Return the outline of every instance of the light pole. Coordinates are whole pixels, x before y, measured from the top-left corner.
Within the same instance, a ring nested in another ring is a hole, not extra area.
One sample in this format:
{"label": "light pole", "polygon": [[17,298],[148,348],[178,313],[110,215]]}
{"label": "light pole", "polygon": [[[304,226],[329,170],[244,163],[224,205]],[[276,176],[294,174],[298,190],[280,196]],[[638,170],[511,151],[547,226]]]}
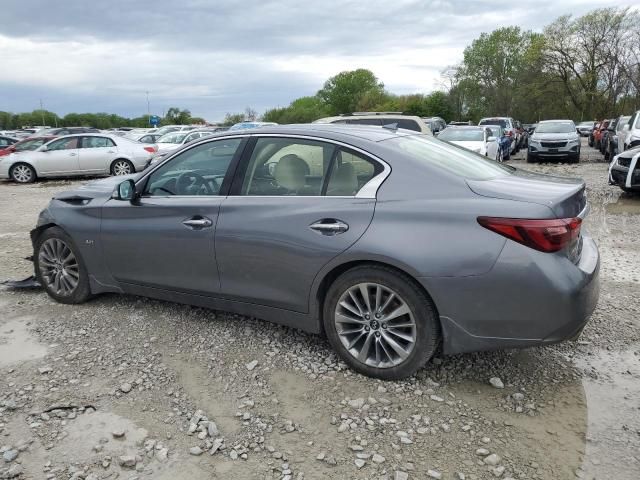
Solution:
{"label": "light pole", "polygon": [[149,91],[146,91],[147,110],[148,116],[148,122],[150,125],[150,108],[149,95]]}
{"label": "light pole", "polygon": [[42,126],[44,127],[46,126],[45,121],[44,111],[42,99],[40,99],[40,107],[42,118]]}

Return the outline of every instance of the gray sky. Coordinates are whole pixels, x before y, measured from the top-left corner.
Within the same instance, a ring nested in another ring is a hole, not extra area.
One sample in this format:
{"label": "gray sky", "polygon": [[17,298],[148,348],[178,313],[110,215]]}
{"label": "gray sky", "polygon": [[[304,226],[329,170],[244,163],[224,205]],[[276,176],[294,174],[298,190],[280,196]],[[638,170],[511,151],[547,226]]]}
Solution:
{"label": "gray sky", "polygon": [[[440,70],[461,60],[463,49],[482,32],[509,25],[538,31],[563,13],[583,14],[597,5],[591,0],[541,0],[517,2],[500,2],[480,0],[334,0],[298,1],[156,0],[67,0],[63,2],[36,0],[3,0],[0,27],[0,110],[19,112],[37,109],[41,98],[46,108],[59,113],[104,111],[132,117],[147,113],[146,91],[150,92],[151,114],[160,114],[171,105],[190,109],[193,115],[212,121],[221,120],[226,112],[239,112],[249,105],[261,113],[267,108],[286,105],[297,97],[314,94],[328,77],[346,69],[370,68],[392,93],[430,92],[438,88]],[[598,0],[597,6],[636,4],[632,0]]]}

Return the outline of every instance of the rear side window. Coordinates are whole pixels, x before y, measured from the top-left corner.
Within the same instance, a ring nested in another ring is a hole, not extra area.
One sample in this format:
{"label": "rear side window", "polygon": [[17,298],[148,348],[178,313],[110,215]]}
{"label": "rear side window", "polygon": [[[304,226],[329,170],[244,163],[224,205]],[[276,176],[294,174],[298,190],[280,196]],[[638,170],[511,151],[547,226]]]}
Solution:
{"label": "rear side window", "polygon": [[369,181],[382,170],[382,167],[356,152],[349,149],[341,148],[337,153],[331,167],[327,184],[326,191],[326,196],[353,196]]}
{"label": "rear side window", "polygon": [[97,148],[114,147],[115,143],[110,139],[106,137],[83,137],[81,143],[81,148]]}
{"label": "rear side window", "polygon": [[393,123],[397,123],[398,128],[421,132],[420,126],[418,125],[416,121],[408,119],[393,119],[395,120],[386,121],[385,124]]}
{"label": "rear side window", "polygon": [[374,118],[376,119],[352,119],[347,121],[348,124],[367,125],[381,126],[383,123],[381,119]]}
{"label": "rear side window", "polygon": [[470,180],[483,180],[511,174],[513,170],[509,167],[481,156],[461,147],[455,146],[427,136],[404,136],[390,139],[385,141],[420,161],[429,165]]}

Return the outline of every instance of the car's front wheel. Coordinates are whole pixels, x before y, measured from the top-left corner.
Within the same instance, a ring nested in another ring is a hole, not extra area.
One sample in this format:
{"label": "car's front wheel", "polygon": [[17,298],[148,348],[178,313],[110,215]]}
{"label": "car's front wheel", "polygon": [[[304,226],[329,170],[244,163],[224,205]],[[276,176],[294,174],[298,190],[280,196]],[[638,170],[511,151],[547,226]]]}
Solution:
{"label": "car's front wheel", "polygon": [[348,271],[339,277],[330,287],[323,307],[323,320],[326,334],[331,344],[345,362],[355,370],[366,375],[387,380],[401,379],[413,374],[429,360],[437,348],[440,337],[439,323],[434,305],[426,294],[406,275],[383,266],[361,266]]}
{"label": "car's front wheel", "polygon": [[18,163],[13,165],[10,169],[9,174],[12,180],[17,183],[21,183],[25,184],[34,182],[37,177],[35,169],[32,166],[25,163]]}
{"label": "car's front wheel", "polygon": [[39,282],[50,296],[60,303],[74,304],[81,303],[90,298],[91,294],[87,272],[79,253],[71,238],[61,229],[53,226],[42,233],[35,243],[34,259],[36,275]]}

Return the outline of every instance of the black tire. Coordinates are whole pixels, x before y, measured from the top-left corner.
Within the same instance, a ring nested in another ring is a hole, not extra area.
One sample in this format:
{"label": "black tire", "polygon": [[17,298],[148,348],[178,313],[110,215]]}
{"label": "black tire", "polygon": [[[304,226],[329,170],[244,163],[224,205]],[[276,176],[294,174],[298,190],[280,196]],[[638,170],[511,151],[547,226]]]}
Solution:
{"label": "black tire", "polygon": [[25,184],[29,183],[33,183],[37,179],[37,175],[35,169],[30,165],[22,162],[12,165],[9,171],[10,178],[15,182]]}
{"label": "black tire", "polygon": [[[131,174],[136,172],[134,165],[130,161],[126,159],[117,159],[112,162],[110,169],[111,176],[115,176]],[[130,170],[127,172],[122,172],[121,168],[124,168],[125,166]]]}
{"label": "black tire", "polygon": [[[365,375],[386,380],[395,380],[405,378],[415,373],[427,363],[438,347],[440,340],[440,326],[436,309],[429,297],[425,293],[411,278],[404,274],[384,266],[371,265],[356,267],[346,272],[336,279],[329,288],[323,307],[323,321],[325,332],[332,347],[349,366],[358,372]],[[372,283],[384,286],[397,293],[407,305],[415,321],[415,343],[407,358],[397,365],[380,368],[365,364],[353,356],[341,342],[335,323],[335,311],[341,296],[350,288],[361,283]]]}
{"label": "black tire", "polygon": [[537,157],[532,155],[529,153],[527,153],[526,160],[527,163],[536,163],[537,161]]}
{"label": "black tire", "polygon": [[579,163],[580,156],[578,153],[577,155],[573,155],[568,157],[568,163],[575,164]]}
{"label": "black tire", "polygon": [[[60,303],[69,304],[78,304],[87,301],[91,296],[89,280],[85,265],[78,249],[71,238],[60,227],[51,227],[42,232],[35,242],[34,251],[34,262],[36,277],[49,296]],[[47,279],[47,267],[45,264],[43,246],[47,241],[52,239],[57,239],[64,243],[73,254],[77,264],[77,273],[78,277],[76,286],[70,293],[61,293],[55,289]]]}

